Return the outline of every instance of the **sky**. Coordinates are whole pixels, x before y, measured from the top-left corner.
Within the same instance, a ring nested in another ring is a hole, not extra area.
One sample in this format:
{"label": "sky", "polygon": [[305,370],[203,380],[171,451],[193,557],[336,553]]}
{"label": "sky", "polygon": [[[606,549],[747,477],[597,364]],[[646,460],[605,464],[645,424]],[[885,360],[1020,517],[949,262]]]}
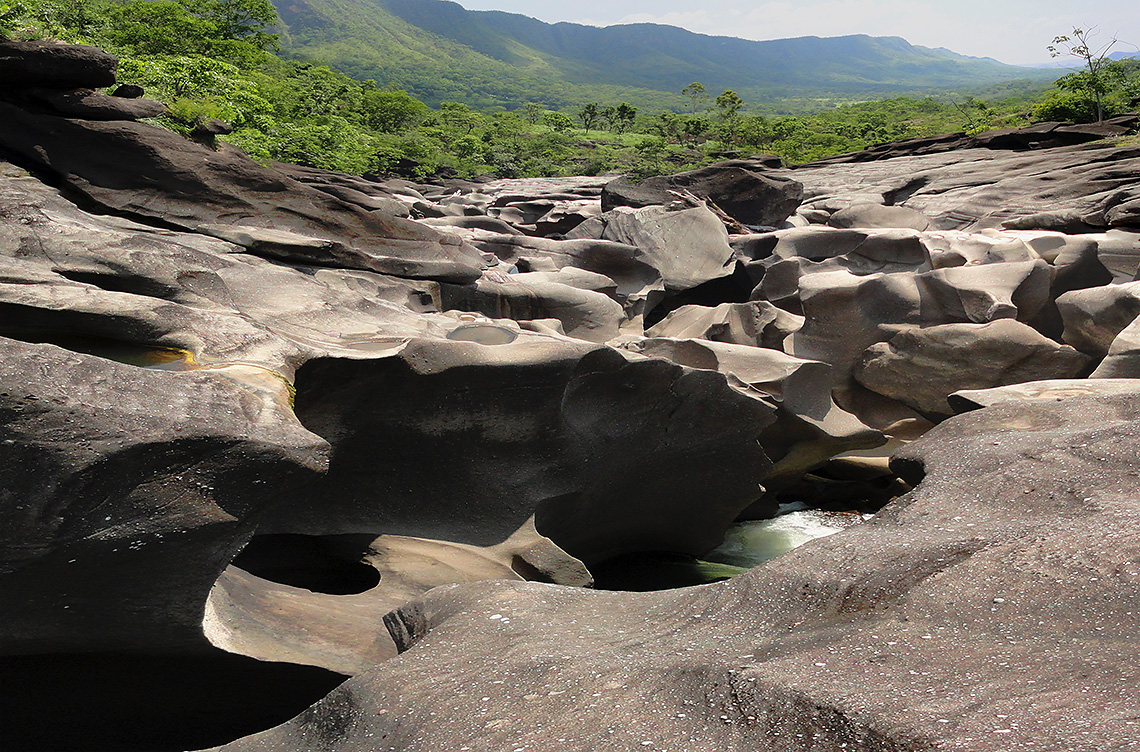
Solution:
{"label": "sky", "polygon": [[903,37],[913,44],[929,47],[943,47],[964,55],[990,57],[1011,64],[1039,64],[1051,61],[1046,48],[1055,36],[1068,33],[1075,27],[1085,29],[1096,26],[1093,43],[1106,44],[1116,37],[1119,41],[1112,51],[1140,52],[1140,0],[800,0],[768,2],[753,0],[645,0],[458,0],[459,4],[471,10],[498,10],[527,15],[550,23],[566,21],[599,26],[646,22],[678,26],[699,33],[759,40],[805,36],[839,36],[853,34]]}

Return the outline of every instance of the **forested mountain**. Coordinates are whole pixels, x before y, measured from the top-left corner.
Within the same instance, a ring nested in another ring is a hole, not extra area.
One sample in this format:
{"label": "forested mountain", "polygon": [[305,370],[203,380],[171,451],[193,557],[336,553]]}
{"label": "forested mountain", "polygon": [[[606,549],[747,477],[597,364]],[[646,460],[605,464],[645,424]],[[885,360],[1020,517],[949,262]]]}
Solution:
{"label": "forested mountain", "polygon": [[512,108],[529,101],[555,107],[595,100],[630,99],[646,104],[684,106],[678,91],[692,81],[702,81],[712,93],[732,88],[750,102],[789,96],[834,96],[856,98],[979,86],[1017,78],[1048,78],[1049,73],[912,45],[900,38],[858,35],[834,38],[807,37],[760,42],[698,34],[667,25],[637,24],[601,28],[569,23],[548,24],[522,15],[493,11],[470,11],[446,0],[274,0],[283,22],[282,46],[287,55],[324,60],[359,78],[372,78],[382,85],[404,88],[432,104],[452,99],[480,106],[499,104]]}

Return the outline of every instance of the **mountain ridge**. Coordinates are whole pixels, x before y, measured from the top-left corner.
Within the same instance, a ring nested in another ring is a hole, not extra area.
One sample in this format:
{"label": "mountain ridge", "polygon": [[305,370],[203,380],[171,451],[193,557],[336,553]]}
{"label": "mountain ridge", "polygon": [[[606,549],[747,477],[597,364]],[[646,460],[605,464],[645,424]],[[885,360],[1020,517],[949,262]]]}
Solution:
{"label": "mountain ridge", "polygon": [[875,37],[863,34],[838,37],[811,36],[761,41],[700,34],[672,26],[646,23],[596,27],[566,22],[551,24],[520,14],[497,11],[470,11],[449,0],[274,0],[282,21],[283,50],[286,54],[324,60],[359,78],[373,78],[383,85],[404,88],[432,103],[451,98],[479,105],[519,106],[531,100],[556,107],[607,97],[654,95],[680,110],[686,103],[678,91],[693,80],[705,83],[710,93],[733,88],[749,102],[791,95],[826,95],[856,98],[983,86],[1020,78],[1044,78],[1042,71],[1007,65],[992,59],[963,56],[946,49],[915,46],[900,37]]}

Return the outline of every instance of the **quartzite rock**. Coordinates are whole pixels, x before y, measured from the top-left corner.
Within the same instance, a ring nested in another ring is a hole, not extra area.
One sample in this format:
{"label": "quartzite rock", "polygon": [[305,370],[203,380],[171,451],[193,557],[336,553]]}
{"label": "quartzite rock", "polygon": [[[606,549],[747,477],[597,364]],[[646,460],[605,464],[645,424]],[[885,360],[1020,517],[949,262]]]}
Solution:
{"label": "quartzite rock", "polygon": [[1097,357],[1102,357],[1107,354],[1117,336],[1140,316],[1140,281],[1124,284],[1114,284],[1071,291],[1057,298],[1056,303],[1064,322],[1064,341],[1078,350]]}
{"label": "quartzite rock", "polygon": [[783,350],[785,338],[803,325],[803,317],[785,311],[765,300],[742,303],[726,303],[712,308],[694,305],[683,306],[671,312],[660,322],[645,333],[650,337],[666,337],[679,339],[696,338],[728,343]]}
{"label": "quartzite rock", "polygon": [[205,646],[201,632],[202,609],[212,583],[254,531],[256,515],[283,489],[301,487],[325,469],[327,444],[299,424],[289,408],[284,388],[268,395],[213,371],[174,372],[150,370],[61,349],[0,338],[0,411],[3,415],[0,482],[5,497],[0,585],[2,653],[12,654],[125,650],[157,652]]}
{"label": "quartzite rock", "polygon": [[673,209],[659,206],[651,206],[639,209],[618,208],[583,223],[567,235],[568,239],[591,237],[618,242],[638,248],[640,258],[660,272],[668,291],[683,291],[709,281],[730,275],[734,268],[734,251],[728,244],[728,235],[719,219],[705,207]]}

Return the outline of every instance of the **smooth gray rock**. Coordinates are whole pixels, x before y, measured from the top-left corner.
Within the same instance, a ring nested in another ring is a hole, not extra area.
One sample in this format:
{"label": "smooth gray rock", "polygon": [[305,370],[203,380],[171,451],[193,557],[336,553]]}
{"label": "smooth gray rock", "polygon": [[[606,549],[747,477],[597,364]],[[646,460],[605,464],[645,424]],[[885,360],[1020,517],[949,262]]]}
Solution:
{"label": "smooth gray rock", "polygon": [[687,191],[701,199],[708,199],[733,219],[745,225],[777,227],[795,212],[803,197],[803,187],[796,181],[764,171],[761,165],[744,159],[714,164],[697,170],[665,176],[652,177],[636,183],[627,177],[621,177],[606,184],[601,196],[603,212],[622,206],[636,208],[668,204],[677,198],[672,191]]}
{"label": "smooth gray rock", "polygon": [[646,336],[685,339],[695,338],[741,345],[749,345],[782,351],[786,337],[803,326],[803,318],[778,308],[768,301],[751,301],[744,303],[726,303],[712,308],[693,305],[683,306],[671,312],[660,322],[646,331]]}
{"label": "smooth gray rock", "polygon": [[728,244],[728,235],[719,219],[708,208],[700,207],[672,210],[666,207],[652,206],[639,209],[618,208],[583,224],[567,235],[568,239],[593,237],[638,247],[642,259],[660,272],[667,291],[682,291],[731,274],[734,266],[734,251]]}
{"label": "smooth gray rock", "polygon": [[0,39],[0,88],[46,87],[62,89],[94,88],[114,85],[118,58],[94,47],[45,41],[17,41]]}
{"label": "smooth gray rock", "polygon": [[827,222],[831,227],[840,228],[908,228],[920,231],[927,230],[930,226],[930,221],[922,212],[902,206],[885,206],[878,204],[854,204],[830,215]]}
{"label": "smooth gray rock", "polygon": [[831,457],[847,451],[877,447],[885,442],[884,436],[836,405],[831,396],[830,366],[819,362],[802,360],[779,351],[738,344],[688,339],[651,338],[628,343],[625,348],[647,355],[664,358],[677,364],[724,373],[741,392],[777,407],[776,422],[762,433],[759,440],[767,455],[775,463],[761,481],[768,492],[784,488]]}
{"label": "smooth gray rock", "polygon": [[206,647],[201,634],[202,605],[214,581],[255,529],[257,515],[282,490],[302,487],[326,468],[328,444],[302,427],[290,410],[283,382],[259,386],[236,369],[175,372],[147,369],[42,344],[30,344],[0,337],[0,411],[4,416],[0,454],[0,486],[4,491],[0,578],[0,649],[5,655],[109,650],[155,652]]}
{"label": "smooth gray rock", "polygon": [[689,369],[656,359],[627,360],[614,350],[571,340],[523,334],[501,346],[449,340],[412,340],[394,357],[377,360],[312,359],[296,372],[296,411],[302,423],[332,444],[329,475],[312,490],[281,497],[273,513],[261,518],[265,532],[327,535],[376,531],[485,546],[501,542],[534,514],[538,531],[587,564],[632,551],[661,550],[700,554],[714,547],[731,519],[759,496],[759,482],[770,465],[756,438],[773,419],[774,408],[733,390],[720,373]]}
{"label": "smooth gray rock", "polygon": [[1140,379],[1099,378],[1095,379],[1049,379],[989,388],[960,390],[949,395],[947,401],[955,411],[961,413],[1011,401],[1035,401],[1056,402],[1083,396],[1130,394],[1140,393]]}
{"label": "smooth gray rock", "polygon": [[59,91],[46,89],[23,90],[22,95],[24,99],[64,117],[97,120],[136,120],[168,115],[169,111],[165,104],[154,100],[111,96],[83,89],[72,91]]}
{"label": "smooth gray rock", "polygon": [[1064,341],[1079,350],[1095,357],[1102,357],[1108,353],[1116,337],[1140,316],[1140,281],[1123,284],[1114,284],[1071,291],[1058,297],[1056,303],[1064,322]]}
{"label": "smooth gray rock", "polygon": [[856,203],[899,204],[926,214],[937,229],[975,229],[1009,227],[1087,232],[1135,226],[1127,210],[1112,211],[1135,198],[1140,147],[1117,147],[1109,143],[1093,143],[1030,151],[995,151],[983,148],[967,148],[948,152],[907,155],[876,161],[855,162],[825,161],[780,172],[805,184],[804,209],[822,209],[833,212]]}
{"label": "smooth gray rock", "polygon": [[660,272],[648,263],[639,249],[628,244],[589,238],[558,240],[475,231],[467,234],[468,241],[485,253],[493,254],[501,263],[522,272],[556,271],[561,269],[574,268],[604,276],[616,283],[615,298],[625,309],[627,319],[637,322],[664,297],[664,284]]}
{"label": "smooth gray rock", "polygon": [[442,304],[445,309],[478,312],[493,318],[505,318],[521,321],[556,318],[568,336],[602,344],[617,336],[625,315],[623,307],[605,292],[580,287],[582,276],[589,275],[594,278],[588,281],[602,290],[613,290],[617,287],[612,280],[583,271],[576,275],[568,267],[565,274],[536,272],[532,273],[504,274],[497,272],[486,273],[473,286],[442,285]]}
{"label": "smooth gray rock", "polygon": [[297,182],[231,149],[216,151],[159,128],[139,123],[82,121],[33,114],[0,102],[0,144],[51,174],[96,203],[109,209],[192,230],[205,226],[237,224],[264,230],[291,232],[313,238],[336,252],[312,251],[299,259],[290,251],[285,259],[375,271],[399,276],[464,282],[476,279],[484,266],[476,251],[456,238],[399,218],[379,215]]}
{"label": "smooth gray rock", "polygon": [[1053,342],[1026,325],[1011,319],[1003,319],[984,324],[956,324],[904,329],[889,340],[868,347],[853,376],[867,388],[901,402],[927,415],[941,417],[955,412],[946,402],[947,395],[963,389],[981,389],[1038,380],[1075,378],[1088,364],[1089,358],[1070,347]]}

